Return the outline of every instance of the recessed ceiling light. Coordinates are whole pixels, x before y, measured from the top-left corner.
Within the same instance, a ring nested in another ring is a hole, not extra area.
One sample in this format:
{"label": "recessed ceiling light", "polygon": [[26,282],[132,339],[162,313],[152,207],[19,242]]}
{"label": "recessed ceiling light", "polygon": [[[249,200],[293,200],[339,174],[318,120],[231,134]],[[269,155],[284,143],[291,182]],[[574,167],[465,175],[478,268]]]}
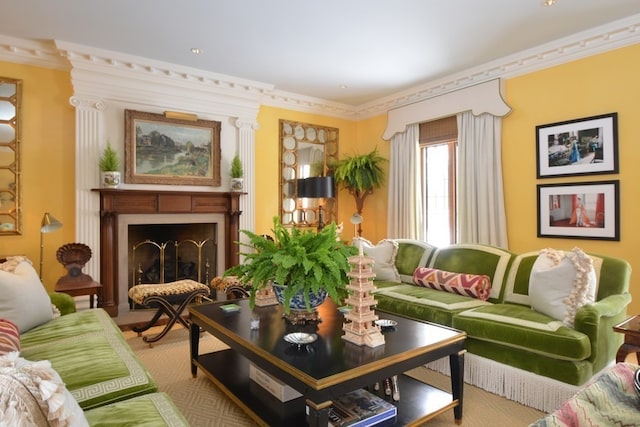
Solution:
{"label": "recessed ceiling light", "polygon": [[347,89],[348,86],[346,84],[342,84],[338,87],[340,87],[340,89]]}
{"label": "recessed ceiling light", "polygon": [[190,51],[194,54],[198,54],[202,53],[202,50],[198,48],[191,48]]}
{"label": "recessed ceiling light", "polygon": [[551,6],[555,4],[556,2],[556,0],[543,0],[543,5],[546,6]]}

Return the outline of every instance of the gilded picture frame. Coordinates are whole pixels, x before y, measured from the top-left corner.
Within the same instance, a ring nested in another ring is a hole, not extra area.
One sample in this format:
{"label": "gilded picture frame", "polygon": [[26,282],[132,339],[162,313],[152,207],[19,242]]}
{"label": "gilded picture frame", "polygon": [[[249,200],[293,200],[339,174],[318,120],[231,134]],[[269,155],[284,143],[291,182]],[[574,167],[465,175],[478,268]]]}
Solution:
{"label": "gilded picture frame", "polygon": [[169,118],[162,114],[125,110],[125,182],[141,184],[199,185],[221,187],[220,161],[221,157],[220,137],[221,123],[217,121],[199,120],[190,120],[178,118]]}

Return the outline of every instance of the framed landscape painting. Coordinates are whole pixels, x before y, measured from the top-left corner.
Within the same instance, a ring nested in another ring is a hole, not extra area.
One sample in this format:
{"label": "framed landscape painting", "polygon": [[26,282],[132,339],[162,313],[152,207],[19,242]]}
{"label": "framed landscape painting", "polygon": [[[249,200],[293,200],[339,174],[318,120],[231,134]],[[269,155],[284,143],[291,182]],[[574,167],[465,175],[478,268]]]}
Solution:
{"label": "framed landscape painting", "polygon": [[536,128],[536,136],[537,178],[594,174],[618,173],[618,155],[617,112],[603,115],[538,126]]}
{"label": "framed landscape painting", "polygon": [[612,240],[620,241],[619,206],[619,180],[612,181],[590,182],[567,184],[538,185],[538,237],[549,237]]}
{"label": "framed landscape painting", "polygon": [[165,115],[131,110],[125,110],[125,182],[130,183],[188,185],[221,186],[220,165],[221,152],[220,143],[220,135],[221,123],[216,121],[192,120],[165,117]]}

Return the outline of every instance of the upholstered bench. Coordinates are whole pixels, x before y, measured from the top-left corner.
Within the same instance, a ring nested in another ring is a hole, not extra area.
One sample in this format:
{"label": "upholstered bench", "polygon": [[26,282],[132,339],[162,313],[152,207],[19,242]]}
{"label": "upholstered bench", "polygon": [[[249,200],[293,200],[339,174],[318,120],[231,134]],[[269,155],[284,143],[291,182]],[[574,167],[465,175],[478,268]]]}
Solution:
{"label": "upholstered bench", "polygon": [[181,315],[187,305],[191,303],[198,297],[209,297],[210,291],[208,286],[190,279],[185,279],[177,281],[161,284],[144,284],[136,285],[129,289],[129,296],[134,303],[151,308],[159,308],[152,318],[146,325],[139,327],[131,328],[140,335],[155,325],[164,313],[169,317],[169,321],[161,332],[154,336],[147,336],[143,337],[144,342],[153,343],[163,338],[176,322],[180,322],[184,327],[188,329],[190,325]]}

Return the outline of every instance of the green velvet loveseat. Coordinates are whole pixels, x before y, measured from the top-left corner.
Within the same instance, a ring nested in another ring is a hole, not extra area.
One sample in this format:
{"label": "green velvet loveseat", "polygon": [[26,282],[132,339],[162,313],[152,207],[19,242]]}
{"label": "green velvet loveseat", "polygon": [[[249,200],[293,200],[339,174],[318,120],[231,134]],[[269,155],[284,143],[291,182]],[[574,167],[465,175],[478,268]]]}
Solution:
{"label": "green velvet loveseat", "polygon": [[[73,298],[67,294],[55,293],[47,294],[29,260],[16,259],[9,272],[0,264],[0,345],[2,351],[0,375],[0,424],[16,425],[10,414],[12,406],[22,408],[21,413],[47,411],[51,420],[52,405],[44,392],[26,394],[27,398],[19,398],[16,392],[40,384],[43,378],[53,377],[54,384],[63,383],[65,407],[58,413],[70,414],[74,421],[70,426],[109,426],[120,425],[185,427],[188,423],[166,394],[159,391],[155,381],[127,343],[120,329],[106,311],[100,308],[76,311]],[[37,422],[32,417],[26,424],[50,425]],[[68,425],[55,418],[51,425]],[[16,353],[19,357],[18,363],[11,362]],[[13,338],[19,338],[19,345],[14,345]],[[55,315],[54,305],[60,315]]]}
{"label": "green velvet loveseat", "polygon": [[[616,352],[624,338],[612,330],[613,326],[625,319],[627,306],[632,299],[628,292],[631,270],[630,265],[622,259],[600,255],[588,254],[593,261],[597,286],[595,301],[579,307],[572,327],[532,308],[529,293],[529,278],[539,252],[516,254],[506,250],[486,245],[462,244],[438,248],[419,241],[407,239],[395,239],[396,251],[394,265],[398,273],[397,280],[376,280],[377,290],[375,294],[378,308],[417,319],[453,327],[467,332],[467,362],[465,372],[465,380],[484,389],[545,411],[553,410],[587,381],[614,361]],[[413,276],[417,267],[427,267],[449,272],[488,276],[492,282],[489,298],[485,300],[415,285]],[[446,372],[448,363],[434,363],[432,368]],[[375,253],[383,242],[378,245],[364,246]]]}

